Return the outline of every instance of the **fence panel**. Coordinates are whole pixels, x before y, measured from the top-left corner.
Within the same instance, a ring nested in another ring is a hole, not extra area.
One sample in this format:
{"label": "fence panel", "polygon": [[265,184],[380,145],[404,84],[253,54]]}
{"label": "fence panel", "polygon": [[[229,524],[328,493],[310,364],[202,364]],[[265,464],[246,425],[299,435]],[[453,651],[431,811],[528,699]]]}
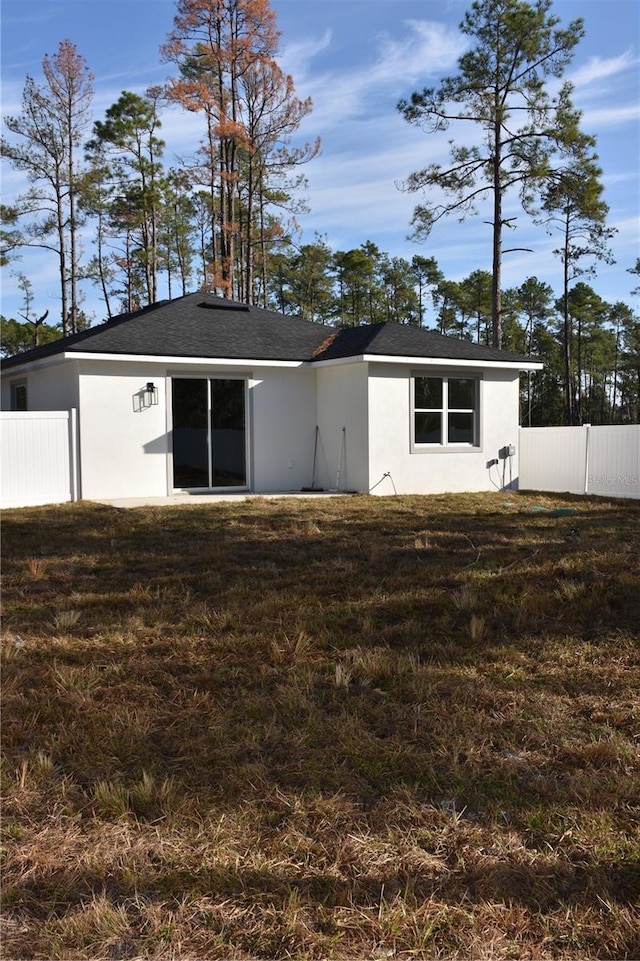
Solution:
{"label": "fence panel", "polygon": [[556,492],[587,493],[617,497],[640,498],[640,425],[626,426],[519,428],[519,489]]}
{"label": "fence panel", "polygon": [[587,487],[589,493],[621,497],[640,497],[640,426],[603,426],[589,428]]}
{"label": "fence panel", "polygon": [[31,506],[77,500],[76,411],[59,411],[0,412],[0,506],[4,508]]}

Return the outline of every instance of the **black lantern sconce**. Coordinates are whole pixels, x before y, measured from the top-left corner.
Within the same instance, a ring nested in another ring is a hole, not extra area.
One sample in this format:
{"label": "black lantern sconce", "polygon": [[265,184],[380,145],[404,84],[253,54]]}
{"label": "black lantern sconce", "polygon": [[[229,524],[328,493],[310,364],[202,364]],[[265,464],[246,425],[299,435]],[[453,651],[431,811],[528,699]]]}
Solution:
{"label": "black lantern sconce", "polygon": [[153,382],[147,382],[142,392],[142,406],[145,408],[158,405],[158,389]]}
{"label": "black lantern sconce", "polygon": [[134,413],[139,413],[153,406],[157,406],[159,401],[159,394],[157,386],[152,382],[148,382],[133,395],[133,409]]}

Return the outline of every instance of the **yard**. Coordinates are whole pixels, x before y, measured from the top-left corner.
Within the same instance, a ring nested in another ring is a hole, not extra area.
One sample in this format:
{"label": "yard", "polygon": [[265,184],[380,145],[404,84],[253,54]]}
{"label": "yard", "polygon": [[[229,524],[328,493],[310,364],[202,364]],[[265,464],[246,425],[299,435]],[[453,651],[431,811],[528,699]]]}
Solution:
{"label": "yard", "polygon": [[168,961],[219,959],[640,959],[640,502],[497,493],[490,495],[269,500],[257,497],[241,503],[122,510],[89,504],[7,511],[3,520],[3,957],[7,959],[162,959]]}

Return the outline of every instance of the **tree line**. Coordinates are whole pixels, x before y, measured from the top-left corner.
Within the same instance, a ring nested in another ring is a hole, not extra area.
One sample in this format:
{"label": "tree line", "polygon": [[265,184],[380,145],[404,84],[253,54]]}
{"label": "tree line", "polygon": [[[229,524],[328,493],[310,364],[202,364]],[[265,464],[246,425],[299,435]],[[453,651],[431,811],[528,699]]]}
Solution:
{"label": "tree line", "polygon": [[[279,67],[276,58],[280,35],[267,0],[178,0],[172,29],[159,54],[175,71],[164,86],[151,87],[142,95],[125,90],[102,119],[92,122],[93,74],[71,40],[62,40],[55,55],[43,58],[43,83],[27,76],[20,115],[6,117],[3,157],[27,178],[29,189],[2,208],[4,262],[25,247],[44,248],[57,258],[61,300],[61,327],[63,334],[76,332],[87,320],[82,311],[80,283],[89,280],[100,288],[107,317],[157,301],[160,276],[172,297],[198,285],[250,303],[265,301],[269,254],[292,235],[301,205],[301,166],[318,154],[319,142],[294,147],[292,137],[313,105],[296,97],[292,78]],[[195,151],[173,168],[165,167],[161,113],[170,104],[199,115],[202,134]],[[82,242],[88,224],[94,230],[90,257],[83,255]]]}
{"label": "tree line", "polygon": [[[522,423],[531,426],[591,423],[638,423],[640,411],[640,326],[637,315],[626,302],[607,303],[590,285],[580,279],[565,294],[557,295],[549,284],[531,276],[517,287],[502,290],[502,348],[521,354],[539,357],[545,368],[524,378],[522,386]],[[340,327],[368,323],[395,322],[429,328],[444,335],[462,338],[488,346],[492,343],[493,277],[487,270],[475,270],[458,282],[446,278],[434,258],[415,254],[410,261],[381,252],[371,240],[349,251],[333,251],[321,237],[313,243],[275,255],[269,288],[269,305],[282,312]],[[571,399],[568,405],[564,339],[568,336],[570,358],[568,390]],[[628,272],[640,277],[640,260]]]}
{"label": "tree line", "polygon": [[[293,80],[277,64],[279,32],[268,0],[177,0],[173,26],[159,54],[175,71],[164,86],[151,87],[142,95],[125,90],[100,121],[92,118],[93,74],[70,39],[42,61],[42,82],[26,77],[20,114],[6,118],[2,149],[6,161],[26,176],[28,190],[2,207],[2,260],[6,266],[26,247],[44,247],[58,262],[61,313],[58,325],[39,312],[31,278],[18,274],[24,300],[20,318],[2,319],[2,352],[7,354],[83,328],[89,321],[82,309],[82,288],[88,281],[99,287],[107,318],[157,301],[161,287],[172,298],[197,288],[337,326],[388,321],[432,327],[440,332],[541,357],[546,367],[523,385],[524,423],[637,422],[640,390],[640,349],[637,317],[626,303],[606,304],[582,278],[592,275],[598,262],[609,262],[611,237],[594,139],[582,130],[569,83],[558,83],[585,29],[580,19],[563,29],[551,11],[551,0],[476,0],[459,27],[470,39],[470,48],[459,60],[457,74],[398,103],[400,114],[428,132],[452,129],[449,162],[409,174],[403,189],[422,194],[413,217],[414,239],[423,242],[441,218],[472,216],[488,200],[492,211],[492,271],[476,270],[458,283],[445,278],[433,257],[415,255],[410,262],[381,252],[371,240],[349,251],[332,251],[321,237],[301,246],[297,218],[305,209],[303,168],[319,151],[319,142],[294,146],[294,137],[313,104],[296,96]],[[564,280],[559,292],[533,276],[512,290],[503,290],[501,268],[509,219],[502,214],[505,197],[515,193],[527,214],[557,237]],[[161,133],[163,112],[172,105],[199,116],[201,136],[194,153],[168,168]],[[464,130],[469,127],[482,135],[469,147]]]}

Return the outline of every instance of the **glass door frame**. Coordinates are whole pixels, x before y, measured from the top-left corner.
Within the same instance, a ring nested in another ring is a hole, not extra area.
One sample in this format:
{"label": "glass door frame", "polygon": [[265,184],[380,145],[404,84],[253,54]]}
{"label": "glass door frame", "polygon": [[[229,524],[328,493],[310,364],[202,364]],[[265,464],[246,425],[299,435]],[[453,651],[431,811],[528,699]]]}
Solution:
{"label": "glass door frame", "polygon": [[[249,438],[250,432],[249,383],[250,377],[248,373],[216,371],[207,373],[202,371],[184,372],[176,371],[167,373],[167,431],[169,439],[167,472],[168,482],[169,493],[221,493],[246,492],[250,490],[250,447]],[[173,406],[173,380],[204,380],[207,384],[207,453],[209,480],[213,482],[212,434],[211,380],[236,380],[243,383],[244,391],[244,449],[245,481],[244,485],[197,487],[176,487],[174,483]]]}

